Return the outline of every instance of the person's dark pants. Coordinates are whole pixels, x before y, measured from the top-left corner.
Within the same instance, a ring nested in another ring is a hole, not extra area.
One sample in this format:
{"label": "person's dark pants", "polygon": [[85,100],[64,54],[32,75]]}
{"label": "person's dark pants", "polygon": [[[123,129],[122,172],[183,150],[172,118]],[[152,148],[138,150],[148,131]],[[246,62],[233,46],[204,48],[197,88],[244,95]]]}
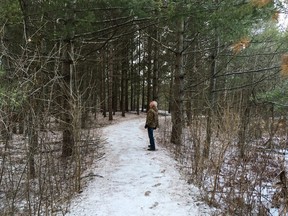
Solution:
{"label": "person's dark pants", "polygon": [[150,142],[150,149],[155,150],[155,144],[153,132],[153,130],[155,129],[148,127],[148,134]]}

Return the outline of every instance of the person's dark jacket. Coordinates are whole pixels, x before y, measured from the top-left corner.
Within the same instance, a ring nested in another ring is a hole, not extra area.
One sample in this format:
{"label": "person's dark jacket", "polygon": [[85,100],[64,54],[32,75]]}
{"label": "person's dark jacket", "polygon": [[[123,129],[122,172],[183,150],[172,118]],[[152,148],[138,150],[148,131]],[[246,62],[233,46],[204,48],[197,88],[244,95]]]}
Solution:
{"label": "person's dark jacket", "polygon": [[158,111],[156,107],[152,107],[154,108],[150,108],[147,113],[146,120],[145,128],[150,127],[150,128],[154,128],[154,129],[158,128],[159,124],[158,126]]}

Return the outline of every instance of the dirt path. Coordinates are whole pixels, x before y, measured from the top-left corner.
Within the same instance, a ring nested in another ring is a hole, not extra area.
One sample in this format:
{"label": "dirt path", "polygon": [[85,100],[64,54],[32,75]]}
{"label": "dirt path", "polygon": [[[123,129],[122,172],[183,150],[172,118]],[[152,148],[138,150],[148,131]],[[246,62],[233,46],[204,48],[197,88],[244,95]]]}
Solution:
{"label": "dirt path", "polygon": [[105,146],[106,157],[97,163],[97,168],[92,172],[97,175],[80,196],[73,201],[69,215],[86,216],[146,216],[168,216],[209,215],[200,212],[204,212],[203,208],[199,209],[195,203],[197,190],[189,186],[182,180],[175,166],[175,161],[169,157],[167,152],[163,149],[156,146],[158,150],[154,152],[147,151],[148,139],[146,131],[143,127],[144,118],[125,121],[109,126],[103,129],[103,133],[107,138],[107,143]]}

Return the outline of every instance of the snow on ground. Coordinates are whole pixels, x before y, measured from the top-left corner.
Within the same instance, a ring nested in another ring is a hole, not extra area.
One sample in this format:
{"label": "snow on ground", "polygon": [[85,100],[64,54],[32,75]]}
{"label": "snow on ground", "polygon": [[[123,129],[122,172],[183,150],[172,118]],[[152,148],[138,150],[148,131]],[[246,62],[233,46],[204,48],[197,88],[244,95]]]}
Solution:
{"label": "snow on ground", "polygon": [[96,162],[93,172],[96,176],[88,185],[72,202],[68,216],[153,216],[192,216],[209,215],[207,210],[197,203],[197,195],[199,194],[196,188],[189,185],[182,179],[176,168],[176,163],[163,148],[156,145],[157,151],[153,152],[147,151],[148,141],[148,137],[147,132],[144,128],[144,118],[137,118],[108,126],[103,129],[104,136],[108,138],[105,147],[106,157],[100,161]]}

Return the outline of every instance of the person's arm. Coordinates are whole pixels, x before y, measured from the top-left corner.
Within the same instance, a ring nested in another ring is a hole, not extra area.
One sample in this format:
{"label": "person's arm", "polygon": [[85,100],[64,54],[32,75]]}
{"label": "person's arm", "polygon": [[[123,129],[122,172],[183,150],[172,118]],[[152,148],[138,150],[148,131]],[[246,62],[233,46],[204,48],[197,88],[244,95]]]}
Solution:
{"label": "person's arm", "polygon": [[158,112],[155,112],[155,123],[156,127],[153,129],[159,128],[159,121],[158,116]]}

